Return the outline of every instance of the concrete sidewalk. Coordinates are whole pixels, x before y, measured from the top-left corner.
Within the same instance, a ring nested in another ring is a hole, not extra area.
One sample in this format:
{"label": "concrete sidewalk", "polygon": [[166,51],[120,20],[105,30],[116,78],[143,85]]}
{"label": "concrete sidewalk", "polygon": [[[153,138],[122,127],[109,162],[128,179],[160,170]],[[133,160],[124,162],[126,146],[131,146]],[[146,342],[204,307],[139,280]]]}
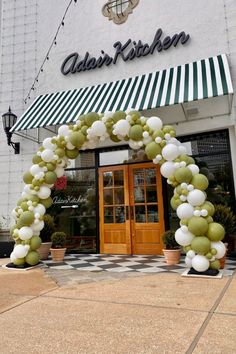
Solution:
{"label": "concrete sidewalk", "polygon": [[[42,269],[36,268],[28,271],[10,270],[0,268],[0,317],[1,337],[0,354],[46,354],[50,353],[69,354],[79,353],[88,354],[144,354],[209,353],[230,354],[236,353],[236,343],[235,339],[236,327],[236,276],[219,279],[185,278],[177,274],[170,273],[151,275],[117,274],[113,277],[110,272],[107,277],[103,274],[93,274],[97,281],[87,282],[72,280],[66,282],[66,276],[61,270],[56,274],[49,273]],[[0,263],[6,263],[5,259]]]}

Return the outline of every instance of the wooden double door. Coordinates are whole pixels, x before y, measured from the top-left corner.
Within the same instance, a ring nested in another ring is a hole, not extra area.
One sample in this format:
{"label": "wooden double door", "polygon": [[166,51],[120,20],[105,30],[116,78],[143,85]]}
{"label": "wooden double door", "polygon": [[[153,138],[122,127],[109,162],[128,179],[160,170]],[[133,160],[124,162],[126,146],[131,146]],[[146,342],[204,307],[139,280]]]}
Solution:
{"label": "wooden double door", "polygon": [[162,244],[161,236],[164,231],[164,216],[161,179],[159,167],[151,163],[143,163],[141,164],[135,164],[100,168],[99,173],[99,200],[100,222],[100,252],[111,254],[162,254],[163,242]]}

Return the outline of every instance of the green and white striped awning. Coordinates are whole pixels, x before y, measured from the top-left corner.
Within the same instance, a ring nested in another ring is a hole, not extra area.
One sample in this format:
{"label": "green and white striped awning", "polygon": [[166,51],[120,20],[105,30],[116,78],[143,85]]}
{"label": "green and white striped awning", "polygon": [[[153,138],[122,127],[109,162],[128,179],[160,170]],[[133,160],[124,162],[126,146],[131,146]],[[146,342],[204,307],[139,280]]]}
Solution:
{"label": "green and white striped awning", "polygon": [[220,96],[232,94],[233,90],[228,61],[226,55],[224,54],[190,63],[164,70],[111,82],[93,86],[43,95],[37,97],[13,127],[12,132],[22,130],[63,124],[75,121],[78,116],[93,111],[100,113],[107,111],[111,111],[126,110],[130,108],[141,111],[149,109],[172,105]]}

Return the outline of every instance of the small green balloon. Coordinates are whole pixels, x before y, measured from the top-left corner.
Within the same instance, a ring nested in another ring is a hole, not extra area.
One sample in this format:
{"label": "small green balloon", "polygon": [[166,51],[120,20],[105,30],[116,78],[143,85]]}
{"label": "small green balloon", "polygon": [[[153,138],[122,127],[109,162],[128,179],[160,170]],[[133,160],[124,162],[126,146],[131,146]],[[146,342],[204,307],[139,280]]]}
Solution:
{"label": "small green balloon", "polygon": [[86,138],[81,132],[74,132],[69,136],[69,140],[73,146],[74,145],[76,148],[80,148],[83,144],[85,142]]}
{"label": "small green balloon", "polygon": [[39,201],[39,197],[35,195],[30,195],[27,199],[33,202],[34,202],[38,203]]}
{"label": "small green balloon", "polygon": [[36,154],[35,154],[32,159],[33,164],[38,164],[42,161],[41,157]]}
{"label": "small green balloon", "polygon": [[210,252],[206,254],[206,257],[209,259],[213,258],[212,257],[212,252],[211,254]]}
{"label": "small green balloon", "polygon": [[79,156],[79,151],[78,149],[74,149],[72,150],[66,149],[66,155],[69,159],[73,159],[77,158],[78,154]]}
{"label": "small green balloon", "polygon": [[118,122],[119,120],[127,118],[126,117],[126,113],[122,111],[118,111],[114,113],[112,117],[112,118],[114,121],[114,123]]}
{"label": "small green balloon", "polygon": [[180,167],[178,168],[177,168],[174,174],[174,176],[177,181],[177,182],[181,183],[186,182],[184,183],[189,183],[192,178],[192,172],[186,167]]}
{"label": "small green balloon", "polygon": [[215,207],[214,206],[211,202],[207,201],[205,201],[203,205],[202,204],[201,209],[206,209],[208,211],[208,215],[211,216],[213,216],[215,211]]}
{"label": "small green balloon", "polygon": [[41,238],[38,236],[33,236],[30,240],[30,249],[33,251],[39,248],[42,242]]}
{"label": "small green balloon", "polygon": [[209,239],[207,237],[203,236],[198,236],[200,237],[194,237],[194,238],[191,243],[191,247],[196,253],[204,255],[208,253],[209,252],[211,247],[211,243]]}
{"label": "small green balloon", "polygon": [[219,270],[220,268],[220,262],[218,259],[212,262],[210,262],[210,269]]}
{"label": "small green balloon", "polygon": [[160,145],[155,143],[156,142],[150,142],[150,143],[146,145],[145,152],[147,156],[149,159],[153,159],[159,154],[161,154],[161,149]]}
{"label": "small green balloon", "polygon": [[85,115],[85,122],[88,127],[92,127],[91,126],[95,121],[99,120],[99,116],[98,114],[94,112],[91,112]]}
{"label": "small green balloon", "polygon": [[158,137],[161,137],[159,138],[164,139],[164,134],[162,130],[156,130],[153,134],[152,138],[153,136],[153,140],[154,140]]}
{"label": "small green balloon", "polygon": [[32,176],[30,172],[25,172],[23,175],[23,180],[25,183],[26,184],[31,184],[34,177]]}
{"label": "small green balloon", "polygon": [[189,219],[188,224],[188,228],[190,232],[196,236],[201,236],[205,235],[208,229],[208,222],[202,217],[193,216]]}
{"label": "small green balloon", "polygon": [[191,183],[195,188],[203,191],[207,189],[209,184],[208,180],[206,176],[202,174],[195,174],[192,178]]}
{"label": "small green balloon", "polygon": [[23,212],[20,216],[19,221],[21,224],[22,225],[28,226],[32,224],[34,220],[34,213],[30,211],[27,211]]}
{"label": "small green balloon", "polygon": [[14,265],[19,266],[24,264],[25,262],[25,258],[18,258],[14,260],[13,263]]}
{"label": "small green balloon", "polygon": [[129,135],[132,140],[137,141],[142,140],[143,138],[143,130],[141,125],[136,124],[132,126],[129,131]]}
{"label": "small green balloon", "polygon": [[54,184],[56,182],[57,178],[57,176],[55,172],[49,171],[47,172],[46,173],[44,179],[47,184]]}
{"label": "small green balloon", "polygon": [[50,207],[53,203],[53,201],[51,197],[49,197],[45,199],[41,199],[40,198],[39,203],[44,205],[46,209]]}
{"label": "small green balloon", "polygon": [[208,216],[205,218],[208,223],[208,224],[213,222],[213,218],[210,216]]}
{"label": "small green balloon", "polygon": [[58,148],[55,150],[55,154],[60,157],[64,157],[65,156],[65,152],[64,149],[60,148]]}
{"label": "small green balloon", "polygon": [[22,202],[21,205],[20,205],[23,211],[27,211],[28,210],[28,206],[27,202]]}
{"label": "small green balloon", "polygon": [[211,251],[210,251],[213,256],[215,256],[217,254],[217,250],[214,248],[212,248]]}
{"label": "small green balloon", "polygon": [[111,133],[110,135],[110,139],[114,142],[120,142],[121,140],[115,135]]}
{"label": "small green balloon", "polygon": [[51,163],[47,163],[46,166],[48,171],[54,171],[56,167],[55,165]]}
{"label": "small green balloon", "polygon": [[178,206],[182,204],[181,200],[179,198],[177,199],[173,197],[172,196],[170,203],[173,210],[175,210],[179,207]]}
{"label": "small green balloon", "polygon": [[25,259],[26,263],[32,266],[33,266],[39,263],[39,259],[40,259],[39,255],[37,251],[31,251],[26,255]]}
{"label": "small green balloon", "polygon": [[211,222],[208,227],[207,236],[212,242],[216,242],[220,241],[224,238],[225,234],[225,232],[224,227],[220,224],[215,222]]}

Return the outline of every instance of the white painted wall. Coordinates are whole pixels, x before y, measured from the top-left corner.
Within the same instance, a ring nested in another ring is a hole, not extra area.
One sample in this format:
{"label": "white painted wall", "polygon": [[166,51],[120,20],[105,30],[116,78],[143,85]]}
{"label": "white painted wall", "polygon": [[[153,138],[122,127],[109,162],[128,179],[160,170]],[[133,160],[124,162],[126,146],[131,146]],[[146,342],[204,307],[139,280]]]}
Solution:
{"label": "white painted wall", "polygon": [[[52,41],[69,0],[18,0],[14,1],[2,0],[0,61],[1,65],[0,104],[1,115],[7,110],[10,103],[13,112],[20,116],[36,95],[57,91],[82,87],[133,76],[166,68],[208,57],[221,53],[227,53],[229,57],[234,88],[236,91],[236,29],[235,25],[236,5],[235,0],[141,0],[125,24],[117,25],[103,16],[101,10],[106,0],[78,0],[76,4],[72,3],[65,20],[65,25],[59,32],[56,46],[53,46],[49,59],[45,64],[44,70],[40,75],[35,91],[31,92],[30,99],[25,106],[23,102],[31,86]],[[156,31],[159,27],[163,29],[165,35],[172,35],[183,30],[191,35],[191,40],[184,46],[180,45],[165,52],[157,53],[125,63],[119,59],[118,64],[68,76],[63,76],[60,71],[60,67],[65,57],[72,52],[76,51],[83,57],[86,51],[97,57],[102,49],[112,56],[114,52],[113,43],[119,39],[123,44],[128,38],[135,40],[140,39],[144,42],[151,43]],[[20,195],[22,187],[21,174],[31,165],[31,155],[39,145],[15,136],[13,140],[21,142],[21,155],[14,155],[12,148],[7,146],[5,134],[0,124],[0,215],[8,216]],[[198,122],[182,123],[176,128],[180,134],[187,134],[203,130],[211,130],[234,126],[236,121],[235,109],[236,104],[234,99],[232,115],[205,120],[204,124]],[[236,147],[235,129],[230,127],[231,146]],[[234,174],[236,177],[236,157],[233,153]]]}

